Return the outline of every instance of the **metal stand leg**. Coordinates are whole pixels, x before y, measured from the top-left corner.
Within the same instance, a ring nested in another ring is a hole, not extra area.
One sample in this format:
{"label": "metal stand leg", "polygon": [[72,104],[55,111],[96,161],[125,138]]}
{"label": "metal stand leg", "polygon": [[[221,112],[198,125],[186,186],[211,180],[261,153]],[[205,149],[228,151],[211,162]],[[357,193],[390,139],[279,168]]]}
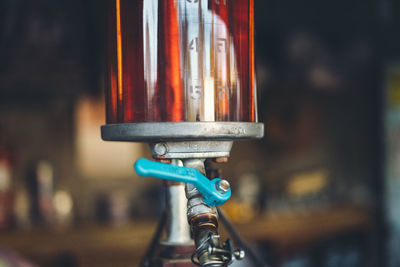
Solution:
{"label": "metal stand leg", "polygon": [[[191,261],[191,255],[195,249],[193,240],[191,239],[190,232],[190,227],[187,221],[187,199],[185,193],[185,184],[181,183],[168,183],[166,189],[166,211],[161,219],[156,232],[141,265],[143,267],[153,267],[157,266],[168,267],[191,267],[195,266]],[[166,230],[166,239],[160,242],[160,239],[165,226]],[[172,163],[177,165],[182,164],[178,161],[173,160]]]}
{"label": "metal stand leg", "polygon": [[[185,245],[193,243],[193,242],[190,236],[190,228],[187,219],[187,199],[185,193],[185,183],[176,183],[170,182],[167,186],[167,210],[168,214],[167,227],[167,237],[164,243],[175,244],[183,244]],[[181,161],[173,160],[173,165],[179,165]]]}
{"label": "metal stand leg", "polygon": [[154,234],[150,244],[140,264],[140,267],[151,267],[152,265],[152,261],[156,250],[160,241],[161,236],[166,223],[167,218],[167,214],[164,210],[164,212],[162,216],[159,221],[155,234]]}

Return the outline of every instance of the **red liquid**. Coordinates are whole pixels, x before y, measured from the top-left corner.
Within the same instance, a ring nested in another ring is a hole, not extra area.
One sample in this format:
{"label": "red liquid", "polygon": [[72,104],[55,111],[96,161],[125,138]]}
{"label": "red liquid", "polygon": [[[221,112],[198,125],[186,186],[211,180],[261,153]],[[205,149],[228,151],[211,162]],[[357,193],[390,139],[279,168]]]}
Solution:
{"label": "red liquid", "polygon": [[208,121],[233,121],[254,122],[256,118],[254,72],[254,43],[253,0],[108,0],[108,37],[107,60],[107,123],[156,122]]}

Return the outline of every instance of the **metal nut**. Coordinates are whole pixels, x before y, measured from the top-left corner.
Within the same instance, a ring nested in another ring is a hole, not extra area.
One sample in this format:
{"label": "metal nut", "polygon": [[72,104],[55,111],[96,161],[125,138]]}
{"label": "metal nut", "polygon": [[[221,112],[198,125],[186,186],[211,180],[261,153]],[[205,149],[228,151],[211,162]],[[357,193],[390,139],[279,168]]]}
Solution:
{"label": "metal nut", "polygon": [[157,144],[156,143],[154,147],[154,151],[158,156],[162,156],[164,155],[168,152],[168,148],[166,144],[164,143],[158,143]]}
{"label": "metal nut", "polygon": [[221,180],[217,182],[216,185],[217,190],[221,193],[224,194],[228,192],[229,192],[230,188],[230,185],[228,181],[226,180]]}

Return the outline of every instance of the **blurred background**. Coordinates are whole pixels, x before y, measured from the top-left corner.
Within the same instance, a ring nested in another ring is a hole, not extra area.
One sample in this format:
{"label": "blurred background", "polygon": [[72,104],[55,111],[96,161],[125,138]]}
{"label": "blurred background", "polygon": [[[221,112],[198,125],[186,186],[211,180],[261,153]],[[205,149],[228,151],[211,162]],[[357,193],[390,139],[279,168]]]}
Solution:
{"label": "blurred background", "polygon": [[[233,197],[223,208],[242,234],[271,266],[297,267],[310,266],[336,267],[377,266],[400,266],[400,134],[400,2],[395,0],[339,0],[335,1],[255,0],[256,36],[256,56],[260,118],[266,125],[266,137],[260,141],[235,143],[229,163],[217,165],[232,184]],[[100,139],[100,125],[105,124],[104,87],[103,83],[105,32],[105,9],[102,0],[0,0],[0,246],[12,261],[16,253],[41,266],[136,266],[149,243],[164,204],[163,190],[160,181],[139,179],[133,172],[132,164],[139,157],[150,157],[150,149],[144,144],[105,143]]]}

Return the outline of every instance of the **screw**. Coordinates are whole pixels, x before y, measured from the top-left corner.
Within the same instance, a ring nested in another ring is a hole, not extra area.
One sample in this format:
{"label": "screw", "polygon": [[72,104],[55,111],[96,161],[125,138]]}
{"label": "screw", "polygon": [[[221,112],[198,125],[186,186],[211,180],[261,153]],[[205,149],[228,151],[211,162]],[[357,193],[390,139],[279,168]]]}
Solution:
{"label": "screw", "polygon": [[230,188],[230,185],[228,181],[226,180],[221,180],[217,182],[216,185],[217,190],[221,193],[224,194],[228,192],[229,192]]}
{"label": "screw", "polygon": [[237,260],[241,260],[244,259],[245,255],[245,251],[243,249],[239,249],[234,252],[235,257]]}
{"label": "screw", "polygon": [[155,153],[159,156],[163,156],[164,155],[168,152],[168,148],[166,144],[164,143],[158,143],[156,144],[155,144],[153,149]]}

